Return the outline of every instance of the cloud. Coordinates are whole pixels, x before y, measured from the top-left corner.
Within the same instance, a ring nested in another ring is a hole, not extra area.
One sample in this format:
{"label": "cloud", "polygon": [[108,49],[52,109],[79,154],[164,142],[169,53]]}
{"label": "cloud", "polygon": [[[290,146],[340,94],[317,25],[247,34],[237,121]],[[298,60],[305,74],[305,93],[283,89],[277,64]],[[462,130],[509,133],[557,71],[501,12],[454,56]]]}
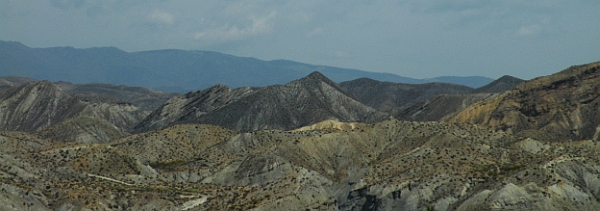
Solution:
{"label": "cloud", "polygon": [[174,24],[174,17],[171,13],[165,12],[163,12],[156,10],[148,16],[148,19],[153,23],[161,24],[172,25]]}
{"label": "cloud", "polygon": [[249,37],[261,35],[270,33],[274,29],[276,14],[275,10],[268,15],[263,17],[256,17],[252,14],[249,18],[251,22],[250,24],[244,27],[239,27],[236,25],[226,24],[220,27],[198,32],[195,35],[195,39],[200,40],[226,41],[243,39]]}
{"label": "cloud", "polygon": [[50,0],[51,4],[56,7],[58,8],[65,9],[73,7],[76,8],[80,8],[84,6],[86,2],[85,0]]}
{"label": "cloud", "polygon": [[347,58],[352,58],[352,55],[350,53],[343,51],[336,51],[334,54],[336,58],[340,58],[344,59]]}
{"label": "cloud", "polygon": [[0,15],[8,15],[8,14],[11,10],[13,6],[14,2],[14,0],[0,0]]}
{"label": "cloud", "polygon": [[323,29],[319,27],[316,28],[311,31],[307,33],[307,37],[310,38],[318,35],[323,33]]}
{"label": "cloud", "polygon": [[530,25],[528,26],[523,26],[517,31],[517,35],[520,36],[532,36],[540,32],[542,27],[539,25]]}

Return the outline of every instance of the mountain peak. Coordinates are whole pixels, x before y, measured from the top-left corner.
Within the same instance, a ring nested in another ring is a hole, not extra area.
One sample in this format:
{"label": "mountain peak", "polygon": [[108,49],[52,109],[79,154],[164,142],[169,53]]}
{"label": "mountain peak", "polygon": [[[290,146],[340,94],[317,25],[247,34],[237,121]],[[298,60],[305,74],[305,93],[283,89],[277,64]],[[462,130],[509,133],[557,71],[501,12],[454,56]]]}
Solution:
{"label": "mountain peak", "polygon": [[484,86],[476,89],[474,93],[497,93],[506,91],[510,90],[514,88],[519,84],[520,84],[525,81],[525,80],[508,75],[505,75]]}
{"label": "mountain peak", "polygon": [[503,82],[507,82],[511,83],[516,82],[520,82],[518,83],[525,81],[525,80],[512,76],[508,75],[505,75],[497,79],[493,82],[491,83]]}
{"label": "mountain peak", "polygon": [[307,78],[317,80],[327,81],[331,79],[328,78],[324,75],[318,71],[315,71],[311,73],[304,78]]}
{"label": "mountain peak", "polygon": [[25,90],[30,91],[34,90],[40,92],[40,91],[48,95],[52,94],[53,95],[60,92],[62,93],[61,89],[53,83],[49,81],[45,80],[41,80],[43,81],[34,81],[24,84],[24,85],[20,87]]}
{"label": "mountain peak", "polygon": [[305,77],[299,80],[301,82],[313,82],[317,81],[320,82],[324,82],[330,85],[330,86],[337,87],[337,84],[327,77],[321,73],[317,71],[314,71]]}

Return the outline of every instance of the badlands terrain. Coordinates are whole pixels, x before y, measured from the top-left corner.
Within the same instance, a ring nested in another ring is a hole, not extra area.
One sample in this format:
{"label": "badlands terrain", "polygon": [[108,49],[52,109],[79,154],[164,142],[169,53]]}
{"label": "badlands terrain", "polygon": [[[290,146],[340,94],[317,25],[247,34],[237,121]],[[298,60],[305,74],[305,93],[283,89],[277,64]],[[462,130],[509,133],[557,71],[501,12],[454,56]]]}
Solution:
{"label": "badlands terrain", "polygon": [[284,85],[231,88],[219,85],[181,95],[161,92],[146,88],[99,84],[76,84],[11,77],[0,77],[0,210],[412,210],[417,211],[478,210],[597,210],[600,206],[600,104],[600,62],[569,67],[555,74],[526,81],[506,76],[480,88],[440,83],[413,85],[378,81],[364,78],[336,84],[317,71]]}

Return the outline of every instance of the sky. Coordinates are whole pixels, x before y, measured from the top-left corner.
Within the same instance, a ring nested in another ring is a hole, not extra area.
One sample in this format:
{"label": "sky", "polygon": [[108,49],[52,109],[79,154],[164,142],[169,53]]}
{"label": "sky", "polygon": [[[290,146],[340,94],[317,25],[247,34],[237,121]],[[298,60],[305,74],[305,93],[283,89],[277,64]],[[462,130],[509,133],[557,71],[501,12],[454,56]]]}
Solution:
{"label": "sky", "polygon": [[470,0],[351,0],[339,1],[305,0],[290,1],[280,0],[50,0],[0,0],[0,40],[20,42],[30,47],[72,46],[78,48],[113,46],[129,52],[164,49],[205,50],[265,60],[284,59],[313,64],[357,69],[375,72],[387,72],[414,78],[430,78],[440,76],[484,76],[494,78],[510,75],[525,79],[552,74],[570,66],[600,61],[600,0]]}

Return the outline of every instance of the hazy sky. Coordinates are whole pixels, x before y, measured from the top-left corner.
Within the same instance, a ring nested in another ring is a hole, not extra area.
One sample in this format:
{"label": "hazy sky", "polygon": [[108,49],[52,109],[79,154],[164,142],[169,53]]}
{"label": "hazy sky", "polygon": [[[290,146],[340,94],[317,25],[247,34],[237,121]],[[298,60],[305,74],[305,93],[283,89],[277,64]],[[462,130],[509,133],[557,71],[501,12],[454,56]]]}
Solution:
{"label": "hazy sky", "polygon": [[600,61],[600,0],[594,0],[390,0],[350,0],[340,1],[306,0],[287,1],[281,0],[69,0],[0,0],[0,40],[21,42],[31,47],[73,46],[78,48],[114,46],[129,52],[170,48],[196,50],[209,50],[266,60],[285,59],[315,64],[352,68],[377,72],[389,72],[408,77],[425,78],[446,75],[478,75],[496,78],[506,74],[528,79],[533,77],[551,74],[573,65]]}

